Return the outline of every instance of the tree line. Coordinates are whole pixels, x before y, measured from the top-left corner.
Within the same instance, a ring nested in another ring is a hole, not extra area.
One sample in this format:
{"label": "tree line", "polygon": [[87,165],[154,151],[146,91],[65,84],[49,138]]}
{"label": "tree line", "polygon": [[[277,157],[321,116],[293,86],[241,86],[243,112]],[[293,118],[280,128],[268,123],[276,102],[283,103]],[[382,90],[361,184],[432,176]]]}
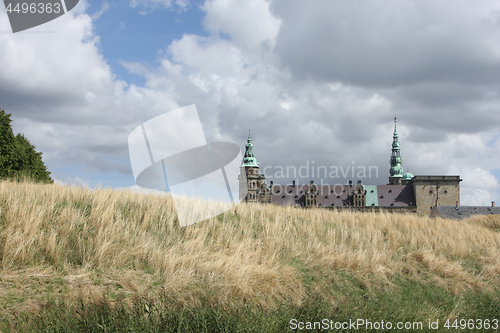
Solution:
{"label": "tree line", "polygon": [[0,109],[0,179],[5,179],[22,180],[28,179],[36,182],[53,183],[50,174],[42,160],[42,152],[37,152],[35,146],[31,144],[23,134],[14,135],[11,125],[12,120],[10,118],[11,114],[7,114],[5,111]]}

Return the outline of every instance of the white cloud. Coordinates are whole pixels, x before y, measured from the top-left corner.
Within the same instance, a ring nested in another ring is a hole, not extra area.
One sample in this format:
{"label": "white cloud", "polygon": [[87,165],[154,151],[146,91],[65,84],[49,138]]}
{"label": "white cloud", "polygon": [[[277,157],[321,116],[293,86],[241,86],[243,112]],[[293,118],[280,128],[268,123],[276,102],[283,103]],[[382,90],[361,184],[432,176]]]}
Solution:
{"label": "white cloud", "polygon": [[[190,2],[189,0],[134,0],[130,0],[130,5],[132,8],[141,7],[145,7],[150,9],[161,8],[161,7],[165,8],[169,8],[173,6],[174,4],[180,8],[185,9],[189,6]],[[145,12],[140,12],[143,13],[147,13]]]}
{"label": "white cloud", "polygon": [[106,1],[104,1],[101,6],[101,9],[97,12],[91,15],[92,20],[95,21],[99,19],[102,15],[103,13],[107,11],[111,8],[108,2]]}
{"label": "white cloud", "polygon": [[269,12],[269,2],[264,0],[243,1],[221,0],[212,0],[206,1],[202,7],[207,13],[204,22],[206,29],[213,34],[225,33],[229,35],[234,44],[246,50],[252,50],[262,46],[262,43],[268,43],[268,46],[272,47],[280,26],[280,21]]}

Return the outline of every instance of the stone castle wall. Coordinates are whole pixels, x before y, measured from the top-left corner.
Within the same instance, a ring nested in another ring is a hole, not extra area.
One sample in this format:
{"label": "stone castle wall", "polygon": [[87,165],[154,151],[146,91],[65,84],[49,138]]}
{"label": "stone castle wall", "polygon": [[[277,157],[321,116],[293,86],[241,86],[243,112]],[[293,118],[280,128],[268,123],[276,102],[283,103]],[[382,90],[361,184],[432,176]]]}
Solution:
{"label": "stone castle wall", "polygon": [[424,215],[429,216],[432,207],[437,206],[460,206],[460,199],[459,182],[461,181],[459,176],[416,176],[413,180],[413,185],[415,196],[418,215]]}

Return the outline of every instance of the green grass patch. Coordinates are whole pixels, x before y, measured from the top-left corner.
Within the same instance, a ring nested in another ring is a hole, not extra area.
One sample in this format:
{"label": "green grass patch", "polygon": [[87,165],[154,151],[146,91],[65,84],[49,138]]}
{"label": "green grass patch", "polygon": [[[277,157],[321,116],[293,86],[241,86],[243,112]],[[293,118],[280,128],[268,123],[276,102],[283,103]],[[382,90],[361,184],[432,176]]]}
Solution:
{"label": "green grass patch", "polygon": [[[457,297],[442,288],[425,282],[419,282],[399,277],[392,279],[392,288],[373,288],[369,291],[355,278],[344,272],[333,278],[336,282],[330,289],[319,292],[310,291],[299,307],[287,303],[268,310],[248,302],[239,305],[227,306],[215,304],[208,299],[201,299],[197,307],[182,306],[166,295],[148,299],[142,298],[127,298],[111,292],[100,301],[91,303],[80,299],[70,307],[64,299],[49,298],[46,304],[35,314],[27,312],[18,313],[15,317],[3,315],[0,324],[0,332],[211,332],[288,332],[301,331],[296,325],[318,322],[323,323],[347,322],[361,319],[372,322],[411,322],[421,322],[425,332],[429,321],[439,320],[441,326],[448,319],[500,318],[500,293],[470,292]],[[336,330],[320,329],[302,330],[312,332],[327,332]],[[375,331],[379,332],[390,331],[380,329]],[[361,331],[368,331],[365,326]],[[343,332],[355,331],[347,329]]]}

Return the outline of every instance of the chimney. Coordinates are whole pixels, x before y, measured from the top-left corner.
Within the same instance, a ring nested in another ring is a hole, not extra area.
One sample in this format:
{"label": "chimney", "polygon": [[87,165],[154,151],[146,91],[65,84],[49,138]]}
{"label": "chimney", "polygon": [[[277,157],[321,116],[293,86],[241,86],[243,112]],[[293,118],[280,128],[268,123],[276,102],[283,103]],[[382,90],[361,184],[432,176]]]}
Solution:
{"label": "chimney", "polygon": [[272,189],[273,183],[273,181],[270,181],[270,186]]}
{"label": "chimney", "polygon": [[492,201],[491,204],[492,207],[495,207],[495,201]]}
{"label": "chimney", "polygon": [[349,183],[349,187],[352,187],[352,180],[350,180]]}
{"label": "chimney", "polygon": [[293,180],[292,186],[295,187],[295,180]]}
{"label": "chimney", "polygon": [[312,179],[310,182],[310,185],[313,185],[314,183],[314,181]]}

